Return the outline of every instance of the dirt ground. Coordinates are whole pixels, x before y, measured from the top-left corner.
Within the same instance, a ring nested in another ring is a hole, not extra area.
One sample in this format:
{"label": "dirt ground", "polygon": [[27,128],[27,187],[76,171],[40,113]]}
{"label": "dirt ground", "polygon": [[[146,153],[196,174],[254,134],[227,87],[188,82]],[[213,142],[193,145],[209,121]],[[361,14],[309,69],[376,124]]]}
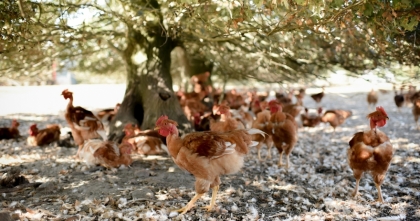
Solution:
{"label": "dirt ground", "polygon": [[[273,150],[273,158],[262,162],[257,160],[255,148],[246,158],[245,165],[239,173],[222,177],[222,182],[214,211],[209,212],[199,207],[207,205],[210,201],[211,191],[198,201],[195,208],[183,215],[173,212],[186,204],[194,195],[194,177],[178,168],[168,156],[133,156],[135,160],[131,167],[108,170],[99,167],[87,168],[85,164],[75,159],[76,148],[53,145],[46,147],[28,147],[25,143],[29,124],[38,123],[39,129],[50,123],[58,123],[65,127],[66,123],[62,115],[26,114],[8,114],[0,117],[0,126],[7,126],[12,118],[17,118],[21,123],[20,130],[23,138],[16,140],[0,140],[0,176],[6,177],[12,169],[17,170],[31,183],[12,188],[0,188],[0,199],[4,217],[10,216],[15,220],[226,220],[420,220],[420,137],[411,114],[411,107],[403,107],[399,113],[393,101],[394,92],[380,93],[378,105],[383,105],[391,120],[382,130],[390,137],[395,153],[382,188],[385,204],[376,202],[377,192],[371,177],[365,173],[361,181],[359,197],[354,198],[349,194],[354,190],[355,180],[346,160],[346,152],[349,147],[348,142],[355,132],[367,129],[368,123],[365,117],[369,112],[366,100],[366,93],[337,93],[327,88],[322,104],[324,109],[337,108],[352,110],[353,116],[333,134],[329,125],[320,125],[314,128],[299,128],[299,140],[290,158],[292,165],[288,170],[277,166],[278,156],[277,150]],[[307,96],[304,101],[305,106],[315,107],[315,103]],[[262,156],[267,156],[267,150],[263,149]]]}

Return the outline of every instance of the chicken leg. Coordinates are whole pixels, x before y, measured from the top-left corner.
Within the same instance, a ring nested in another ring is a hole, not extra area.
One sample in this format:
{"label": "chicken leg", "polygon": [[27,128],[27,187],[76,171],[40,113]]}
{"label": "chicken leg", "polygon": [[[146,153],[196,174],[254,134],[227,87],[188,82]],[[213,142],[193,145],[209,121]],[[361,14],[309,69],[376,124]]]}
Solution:
{"label": "chicken leg", "polygon": [[290,165],[289,154],[286,154],[286,169],[288,169]]}
{"label": "chicken leg", "polygon": [[265,139],[269,139],[266,141],[266,143],[268,150],[267,149],[268,153],[266,157],[266,159],[271,159],[272,157],[271,153],[271,149],[273,145],[273,142],[271,136],[269,136]]}
{"label": "chicken leg", "polygon": [[282,166],[285,164],[282,163],[283,153],[284,152],[281,152],[279,158],[278,166]]}
{"label": "chicken leg", "polygon": [[179,213],[184,214],[194,206],[196,201],[200,198],[202,198],[200,197],[204,194],[196,194],[185,207],[182,208],[176,211]]}
{"label": "chicken leg", "polygon": [[215,186],[212,189],[212,196],[210,204],[207,206],[202,207],[203,209],[207,209],[207,211],[211,211],[215,204],[216,199],[219,188],[219,185]]}
{"label": "chicken leg", "polygon": [[381,189],[381,185],[380,184],[376,184],[375,182],[376,189],[377,187],[378,195],[378,200],[379,202],[383,202],[384,201],[382,195]]}
{"label": "chicken leg", "polygon": [[262,161],[261,154],[261,148],[263,143],[261,142],[255,147],[257,148],[258,160],[261,161]]}
{"label": "chicken leg", "polygon": [[356,197],[358,193],[360,179],[356,179],[356,183],[355,188],[352,194],[353,197]]}

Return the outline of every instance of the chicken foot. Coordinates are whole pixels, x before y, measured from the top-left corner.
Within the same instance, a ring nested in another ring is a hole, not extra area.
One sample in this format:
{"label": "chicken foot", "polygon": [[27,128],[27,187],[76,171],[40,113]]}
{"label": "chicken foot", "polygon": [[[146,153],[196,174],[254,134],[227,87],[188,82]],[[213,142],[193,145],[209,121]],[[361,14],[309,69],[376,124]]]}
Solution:
{"label": "chicken foot", "polygon": [[378,195],[378,201],[380,202],[384,202],[382,195],[381,189],[381,185],[380,184],[376,184],[375,182],[376,189],[377,187]]}
{"label": "chicken foot", "polygon": [[282,163],[283,153],[284,152],[280,153],[279,159],[278,166],[284,166],[283,161]]}
{"label": "chicken foot", "polygon": [[212,189],[212,197],[209,205],[207,206],[202,207],[203,209],[207,209],[207,211],[211,211],[215,204],[216,199],[219,188],[219,185],[215,186]]}
{"label": "chicken foot", "polygon": [[288,169],[291,164],[290,165],[289,154],[286,154],[286,169]]}
{"label": "chicken foot", "polygon": [[176,211],[179,213],[184,214],[193,207],[195,203],[203,194],[196,194],[190,201],[186,206]]}
{"label": "chicken foot", "polygon": [[268,151],[267,149],[268,153],[266,157],[266,159],[271,159],[272,158],[271,151],[272,145],[270,146],[268,146]]}
{"label": "chicken foot", "polygon": [[261,142],[255,147],[257,148],[258,160],[261,161],[262,161],[261,154],[261,148],[263,143]]}
{"label": "chicken foot", "polygon": [[355,189],[352,194],[353,197],[356,197],[358,194],[359,185],[360,179],[356,179],[356,182]]}

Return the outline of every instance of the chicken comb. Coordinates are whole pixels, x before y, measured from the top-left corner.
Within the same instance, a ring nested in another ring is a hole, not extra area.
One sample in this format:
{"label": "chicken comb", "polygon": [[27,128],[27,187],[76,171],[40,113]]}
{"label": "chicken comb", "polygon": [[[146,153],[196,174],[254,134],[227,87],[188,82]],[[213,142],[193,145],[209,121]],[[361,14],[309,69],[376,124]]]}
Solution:
{"label": "chicken comb", "polygon": [[279,105],[279,102],[276,100],[271,100],[268,104],[269,106],[274,105],[274,104]]}
{"label": "chicken comb", "polygon": [[12,126],[18,127],[20,124],[16,119],[13,119],[11,123]]}
{"label": "chicken comb", "polygon": [[382,106],[378,106],[377,108],[376,106],[376,110],[380,112],[386,116],[388,116],[386,112]]}
{"label": "chicken comb", "polygon": [[30,127],[30,129],[36,129],[37,128],[37,124],[32,124]]}
{"label": "chicken comb", "polygon": [[168,120],[168,116],[166,115],[162,115],[161,118],[160,116],[156,122],[156,126],[158,126],[162,124],[162,121],[167,120]]}
{"label": "chicken comb", "polygon": [[133,124],[131,123],[127,123],[124,127],[124,129],[132,129],[133,128]]}

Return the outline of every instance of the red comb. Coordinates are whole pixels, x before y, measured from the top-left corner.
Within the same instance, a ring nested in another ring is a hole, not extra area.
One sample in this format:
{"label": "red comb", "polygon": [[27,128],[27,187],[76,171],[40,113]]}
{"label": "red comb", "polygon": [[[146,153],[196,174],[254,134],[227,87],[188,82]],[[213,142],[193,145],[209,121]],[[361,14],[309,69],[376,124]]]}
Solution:
{"label": "red comb", "polygon": [[270,106],[275,104],[279,104],[277,100],[272,100],[267,104]]}
{"label": "red comb", "polygon": [[166,115],[162,115],[161,118],[160,116],[156,122],[156,126],[159,126],[163,120],[167,120],[168,118],[168,116]]}
{"label": "red comb", "polygon": [[386,112],[382,106],[380,106],[376,107],[376,110],[379,111],[386,116],[388,116]]}

